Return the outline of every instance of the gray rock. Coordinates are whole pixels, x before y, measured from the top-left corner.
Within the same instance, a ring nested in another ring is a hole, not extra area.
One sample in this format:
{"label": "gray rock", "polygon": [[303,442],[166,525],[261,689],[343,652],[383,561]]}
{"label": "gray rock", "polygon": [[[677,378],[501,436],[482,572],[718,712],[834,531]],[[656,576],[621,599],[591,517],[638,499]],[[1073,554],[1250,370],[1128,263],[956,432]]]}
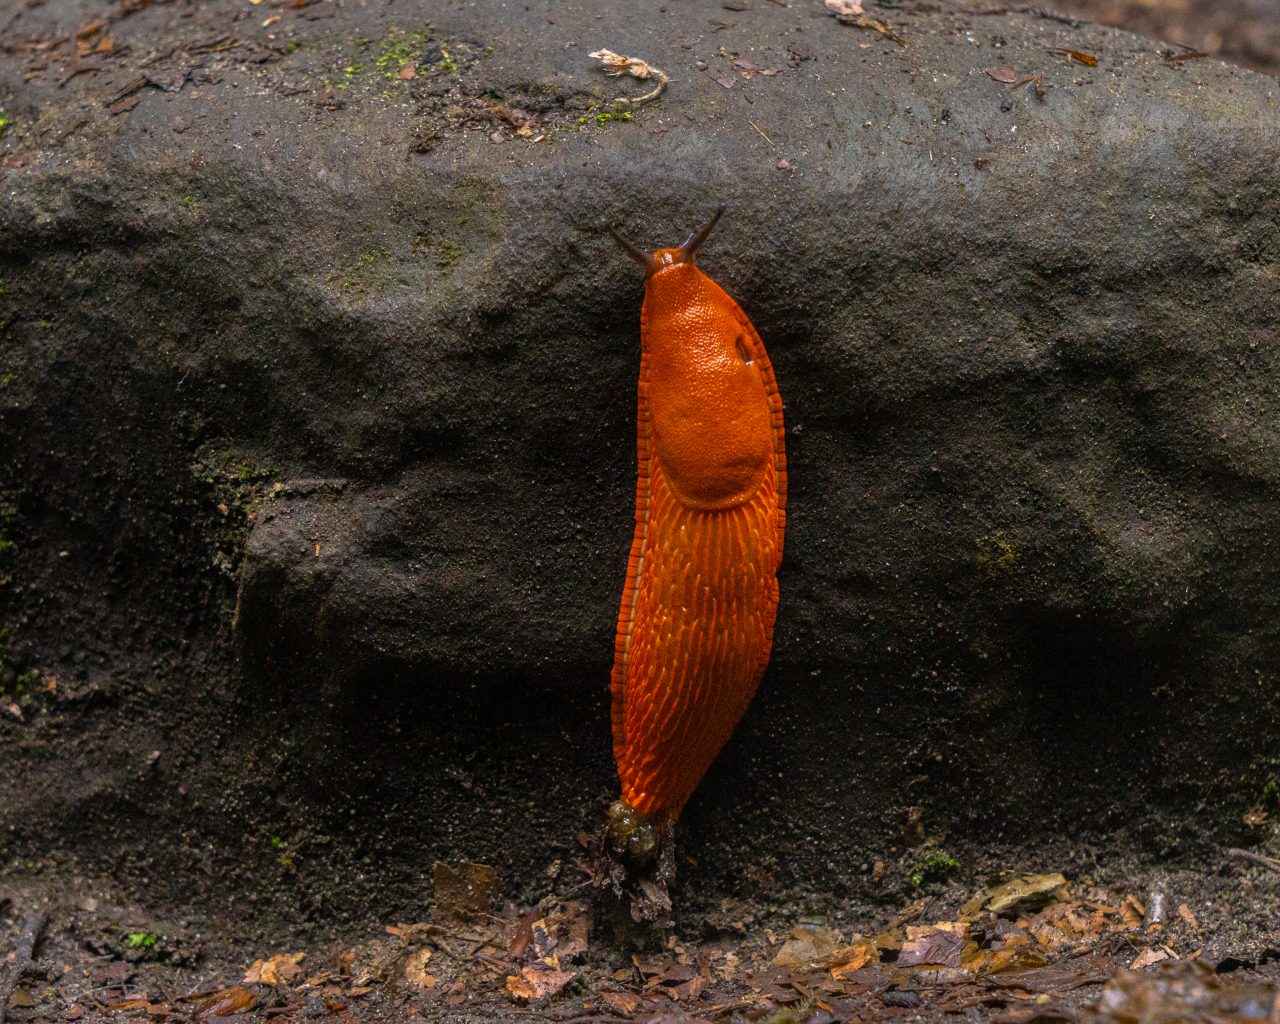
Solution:
{"label": "gray rock", "polygon": [[[923,807],[925,832],[956,849],[1080,834],[1166,859],[1229,837],[1277,769],[1275,674],[1280,645],[1280,385],[1276,353],[1280,212],[1277,82],[1211,61],[1167,61],[1157,43],[1024,10],[985,16],[927,2],[869,6],[909,43],[835,22],[816,2],[644,9],[621,3],[408,7],[153,5],[102,30],[125,52],[57,85],[76,65],[23,44],[72,30],[81,5],[58,1],[17,14],[0,67],[0,193],[0,483],[9,511],[4,616],[13,666],[60,680],[0,742],[0,797],[14,857],[49,853],[176,896],[252,888],[292,923],[405,905],[432,859],[468,857],[526,885],[613,789],[605,696],[631,524],[640,276],[598,226],[606,217],[646,248],[677,243],[720,202],[730,207],[700,264],[740,302],[768,344],[787,407],[791,506],[774,661],[754,708],[685,814],[692,889],[858,886],[861,861],[895,849],[907,807]],[[587,54],[600,46],[644,57],[672,76],[666,95],[624,121],[602,104],[648,85],[606,78]],[[1043,99],[984,74],[997,65],[1042,75]],[[135,842],[140,821],[160,826],[144,855]],[[167,753],[140,782],[138,761],[154,747]],[[1096,54],[1089,68],[1051,50]]]}

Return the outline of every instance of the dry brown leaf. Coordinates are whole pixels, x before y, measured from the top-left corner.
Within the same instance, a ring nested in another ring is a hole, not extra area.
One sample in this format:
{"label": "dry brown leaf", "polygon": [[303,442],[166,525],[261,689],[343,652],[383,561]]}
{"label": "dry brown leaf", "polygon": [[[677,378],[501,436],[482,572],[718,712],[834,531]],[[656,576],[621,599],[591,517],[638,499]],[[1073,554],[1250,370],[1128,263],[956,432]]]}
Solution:
{"label": "dry brown leaf", "polygon": [[559,993],[576,976],[575,972],[559,970],[538,963],[524,966],[519,975],[508,976],[506,983],[507,992],[514,999],[522,1002],[552,997]]}
{"label": "dry brown leaf", "polygon": [[793,929],[790,936],[778,951],[773,962],[774,966],[801,971],[821,968],[841,946],[841,936],[836,930],[818,926],[802,925]]}
{"label": "dry brown leaf", "polygon": [[276,954],[266,960],[256,960],[242,979],[242,984],[265,984],[275,986],[287,986],[303,972],[299,964],[306,956],[305,951],[291,954]]}
{"label": "dry brown leaf", "polygon": [[1011,84],[1018,79],[1018,73],[1013,67],[1007,66],[993,66],[984,69],[986,75],[995,81],[1004,84]]}
{"label": "dry brown leaf", "polygon": [[[896,963],[902,967],[925,966],[948,967],[961,967],[961,952],[965,945],[967,927],[961,931],[943,926],[908,926],[907,936]],[[954,926],[960,922],[946,922]]]}
{"label": "dry brown leaf", "polygon": [[849,975],[870,965],[878,960],[877,952],[873,944],[869,942],[861,942],[836,951],[832,957],[834,965],[831,969],[831,975],[836,980],[842,980]]}
{"label": "dry brown leaf", "polygon": [[194,1004],[195,1014],[209,1017],[227,1017],[247,1013],[257,1005],[257,996],[251,991],[243,987],[235,986],[214,991],[197,993],[178,998],[177,1002]]}
{"label": "dry brown leaf", "polygon": [[601,1001],[606,1005],[611,1012],[626,1017],[632,1016],[640,1006],[642,1002],[641,998],[633,993],[621,992],[605,992],[600,994]]}
{"label": "dry brown leaf", "polygon": [[1141,928],[1145,919],[1146,908],[1136,897],[1129,895],[1122,901],[1120,909],[1121,921],[1122,926],[1128,930],[1135,930]]}
{"label": "dry brown leaf", "polygon": [[1171,958],[1171,954],[1165,949],[1158,947],[1153,947],[1142,950],[1130,965],[1131,970],[1141,970],[1152,965]]}
{"label": "dry brown leaf", "polygon": [[1006,883],[993,887],[969,900],[961,909],[961,916],[971,918],[985,910],[999,915],[1043,905],[1055,899],[1064,899],[1068,897],[1065,877],[1059,873],[1045,874],[1029,874],[1018,876]]}
{"label": "dry brown leaf", "polygon": [[427,973],[425,969],[432,956],[432,951],[428,949],[420,949],[410,956],[404,968],[404,976],[411,985],[419,989],[430,990],[435,988],[437,983],[434,975]]}
{"label": "dry brown leaf", "polygon": [[547,926],[556,939],[555,948],[560,956],[571,958],[587,952],[589,945],[589,939],[594,917],[592,909],[585,903],[578,901],[566,901],[550,914],[547,919]]}
{"label": "dry brown leaf", "polygon": [[1007,943],[997,950],[982,951],[980,955],[962,960],[962,966],[973,973],[985,976],[998,975],[1005,972],[1015,973],[1043,967],[1046,960],[1041,953],[1033,949],[1024,941],[1020,943]]}
{"label": "dry brown leaf", "polygon": [[1067,959],[1051,965],[1044,965],[1042,957],[1032,954],[1033,958],[1040,961],[1040,965],[1019,969],[1012,969],[988,975],[988,984],[1004,989],[1017,989],[1031,993],[1059,993],[1105,981],[1112,969],[1111,962],[1101,956],[1090,956],[1077,959]]}

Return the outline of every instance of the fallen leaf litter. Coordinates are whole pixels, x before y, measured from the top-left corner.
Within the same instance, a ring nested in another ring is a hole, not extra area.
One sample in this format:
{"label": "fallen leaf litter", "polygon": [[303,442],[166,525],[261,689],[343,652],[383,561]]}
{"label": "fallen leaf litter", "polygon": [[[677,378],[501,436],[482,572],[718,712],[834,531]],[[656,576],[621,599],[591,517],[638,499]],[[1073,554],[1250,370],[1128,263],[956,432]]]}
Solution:
{"label": "fallen leaf litter", "polygon": [[1204,961],[1200,921],[1192,907],[1156,888],[1142,897],[1053,873],[1007,875],[962,897],[924,894],[892,915],[858,931],[807,918],[780,927],[757,918],[747,905],[727,900],[690,933],[653,932],[643,953],[625,953],[598,906],[581,897],[587,864],[568,857],[550,891],[531,906],[501,900],[498,873],[485,864],[436,864],[431,871],[437,891],[430,920],[386,925],[382,936],[339,951],[286,950],[256,958],[221,987],[207,983],[186,994],[144,962],[64,972],[62,986],[19,986],[9,1004],[30,1019],[169,1019],[339,1020],[446,1019],[460,1009],[558,1020],[809,1021],[889,1020],[904,1017],[938,1020],[956,1013],[1007,1024],[1078,1021],[1093,1024],[1184,1019],[1249,1024],[1266,1022],[1278,995],[1274,980],[1220,978]]}

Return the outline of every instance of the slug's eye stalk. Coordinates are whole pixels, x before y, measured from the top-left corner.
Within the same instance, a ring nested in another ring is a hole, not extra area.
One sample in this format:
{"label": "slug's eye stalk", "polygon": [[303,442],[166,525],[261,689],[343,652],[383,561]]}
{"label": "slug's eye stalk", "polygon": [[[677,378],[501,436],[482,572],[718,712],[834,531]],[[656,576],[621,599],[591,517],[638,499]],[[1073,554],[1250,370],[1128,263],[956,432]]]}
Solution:
{"label": "slug's eye stalk", "polygon": [[648,270],[652,257],[626,238],[612,225],[606,225],[607,229],[624,252]]}
{"label": "slug's eye stalk", "polygon": [[622,249],[645,269],[646,277],[650,277],[660,271],[670,267],[681,265],[692,265],[698,252],[727,208],[723,205],[718,207],[707,223],[693,234],[679,247],[658,249],[652,253],[647,253],[632,243],[611,225],[604,225]]}
{"label": "slug's eye stalk", "polygon": [[700,229],[691,235],[680,248],[685,262],[693,263],[698,251],[705,242],[726,210],[726,206],[721,205],[716,210],[706,224]]}

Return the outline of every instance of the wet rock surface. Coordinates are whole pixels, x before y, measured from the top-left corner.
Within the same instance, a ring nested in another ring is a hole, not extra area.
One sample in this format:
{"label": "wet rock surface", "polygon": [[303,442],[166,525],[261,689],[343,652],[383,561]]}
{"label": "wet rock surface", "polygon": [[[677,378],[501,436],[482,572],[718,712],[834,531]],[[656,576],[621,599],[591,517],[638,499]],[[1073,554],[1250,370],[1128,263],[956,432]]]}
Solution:
{"label": "wet rock surface", "polygon": [[[466,856],[525,886],[611,792],[605,685],[630,528],[640,279],[598,227],[608,217],[644,246],[672,244],[722,201],[731,209],[700,262],[749,313],[769,348],[787,406],[791,507],[774,661],[750,715],[686,812],[684,877],[703,892],[822,886],[840,894],[884,892],[869,865],[928,838],[960,850],[1072,834],[1150,857],[1188,857],[1265,834],[1274,799],[1280,448],[1275,347],[1280,220],[1276,81],[1210,61],[1173,61],[1157,43],[1023,9],[984,13],[932,2],[867,7],[899,37],[835,22],[818,5],[433,7],[48,3],[12,13],[0,62],[0,272],[4,663],[0,801],[10,862],[100,873],[172,898],[252,891],[263,927],[336,922],[419,902],[431,860]],[[661,101],[618,117],[606,102],[648,86],[605,78],[586,54],[602,46],[644,57],[673,77]]]}

